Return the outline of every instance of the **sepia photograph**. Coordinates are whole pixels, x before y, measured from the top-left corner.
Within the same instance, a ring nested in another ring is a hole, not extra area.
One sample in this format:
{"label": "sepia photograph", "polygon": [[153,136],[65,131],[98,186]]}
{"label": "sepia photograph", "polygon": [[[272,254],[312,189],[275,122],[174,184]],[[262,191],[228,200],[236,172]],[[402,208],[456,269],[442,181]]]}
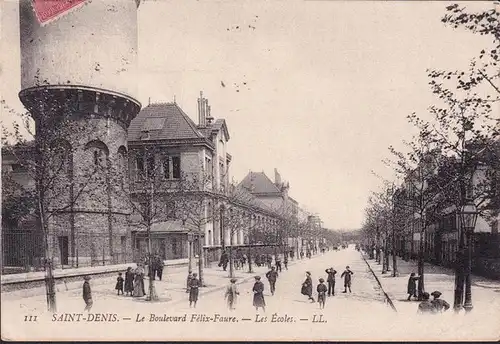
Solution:
{"label": "sepia photograph", "polygon": [[1,337],[11,341],[500,341],[500,1],[312,0],[0,0],[1,246]]}

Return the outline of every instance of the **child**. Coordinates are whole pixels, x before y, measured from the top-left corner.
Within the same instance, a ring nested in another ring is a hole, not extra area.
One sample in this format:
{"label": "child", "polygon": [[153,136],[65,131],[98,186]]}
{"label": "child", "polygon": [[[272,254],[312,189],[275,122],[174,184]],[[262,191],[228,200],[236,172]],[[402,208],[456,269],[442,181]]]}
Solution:
{"label": "child", "polygon": [[320,307],[320,309],[323,309],[325,304],[326,295],[327,289],[326,285],[324,283],[324,279],[320,277],[319,282],[320,282],[317,287],[318,296],[318,300]]}
{"label": "child", "polygon": [[84,310],[90,312],[91,309],[93,304],[92,296],[91,292],[91,288],[89,282],[89,281],[91,278],[91,277],[87,275],[88,276],[84,276],[83,293],[83,298],[85,302],[86,306]]}
{"label": "child", "polygon": [[123,296],[124,292],[124,280],[121,272],[118,273],[117,282],[115,288],[117,291],[117,295],[120,295],[120,291]]}

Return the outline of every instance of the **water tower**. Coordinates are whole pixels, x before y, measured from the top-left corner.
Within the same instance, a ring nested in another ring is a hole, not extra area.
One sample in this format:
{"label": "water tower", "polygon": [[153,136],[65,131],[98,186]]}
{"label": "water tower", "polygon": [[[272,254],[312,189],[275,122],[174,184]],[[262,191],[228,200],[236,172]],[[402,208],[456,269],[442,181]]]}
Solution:
{"label": "water tower", "polygon": [[[129,207],[120,190],[120,184],[129,182],[122,177],[128,174],[127,145],[127,132],[130,122],[140,110],[141,106],[137,99],[136,75],[137,45],[137,18],[138,0],[88,0],[66,11],[60,7],[73,2],[64,0],[58,1],[20,0],[21,88],[19,97],[34,119],[37,138],[41,138],[63,151],[64,167],[58,177],[62,185],[70,185],[66,192],[58,192],[53,207],[60,206],[61,211],[51,218],[49,241],[50,250],[56,264],[84,266],[97,261],[106,264],[124,262],[126,253],[130,251],[130,234],[128,226]],[[51,15],[55,11],[62,12],[56,19],[46,22],[40,19]],[[36,12],[37,4],[50,7],[44,13]],[[89,176],[89,171],[98,171],[99,175]],[[44,159],[54,159],[51,155]]]}

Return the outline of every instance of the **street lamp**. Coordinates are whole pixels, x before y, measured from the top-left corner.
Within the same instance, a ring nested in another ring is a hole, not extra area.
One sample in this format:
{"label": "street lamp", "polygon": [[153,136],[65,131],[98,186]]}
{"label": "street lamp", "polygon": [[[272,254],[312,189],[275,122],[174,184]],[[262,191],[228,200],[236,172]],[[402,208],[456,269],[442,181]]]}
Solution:
{"label": "street lamp", "polygon": [[465,264],[463,265],[466,267],[465,272],[465,301],[463,307],[467,313],[471,311],[473,307],[472,305],[471,282],[472,255],[473,245],[473,235],[478,215],[477,207],[475,205],[471,200],[467,200],[465,205],[462,206],[460,213],[460,217],[462,229],[465,232],[467,240],[467,255],[464,255]]}
{"label": "street lamp", "polygon": [[[189,274],[192,273],[192,250],[193,234],[191,230],[189,230],[187,234],[188,246],[188,272]],[[188,218],[186,213],[183,213],[182,218],[182,225],[184,230],[185,230],[186,222]]]}

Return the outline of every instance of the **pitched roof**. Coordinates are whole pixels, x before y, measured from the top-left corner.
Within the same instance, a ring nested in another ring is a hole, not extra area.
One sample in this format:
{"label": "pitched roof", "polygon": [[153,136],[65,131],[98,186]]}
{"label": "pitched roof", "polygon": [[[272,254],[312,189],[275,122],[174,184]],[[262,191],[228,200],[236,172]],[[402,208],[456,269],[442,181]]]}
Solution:
{"label": "pitched roof", "polygon": [[257,198],[251,194],[249,190],[243,186],[240,184],[236,185],[232,191],[232,199],[237,202],[240,202],[249,206],[259,208],[265,211],[272,212],[273,210],[264,203]]}
{"label": "pitched roof", "polygon": [[276,186],[265,174],[264,172],[249,172],[245,178],[239,184],[244,187],[248,190],[253,194],[279,194],[280,190]]}
{"label": "pitched roof", "polygon": [[196,125],[182,109],[175,103],[155,103],[149,105],[141,110],[139,114],[132,120],[128,130],[128,141],[166,140],[193,139],[204,139],[205,135],[198,129]]}

